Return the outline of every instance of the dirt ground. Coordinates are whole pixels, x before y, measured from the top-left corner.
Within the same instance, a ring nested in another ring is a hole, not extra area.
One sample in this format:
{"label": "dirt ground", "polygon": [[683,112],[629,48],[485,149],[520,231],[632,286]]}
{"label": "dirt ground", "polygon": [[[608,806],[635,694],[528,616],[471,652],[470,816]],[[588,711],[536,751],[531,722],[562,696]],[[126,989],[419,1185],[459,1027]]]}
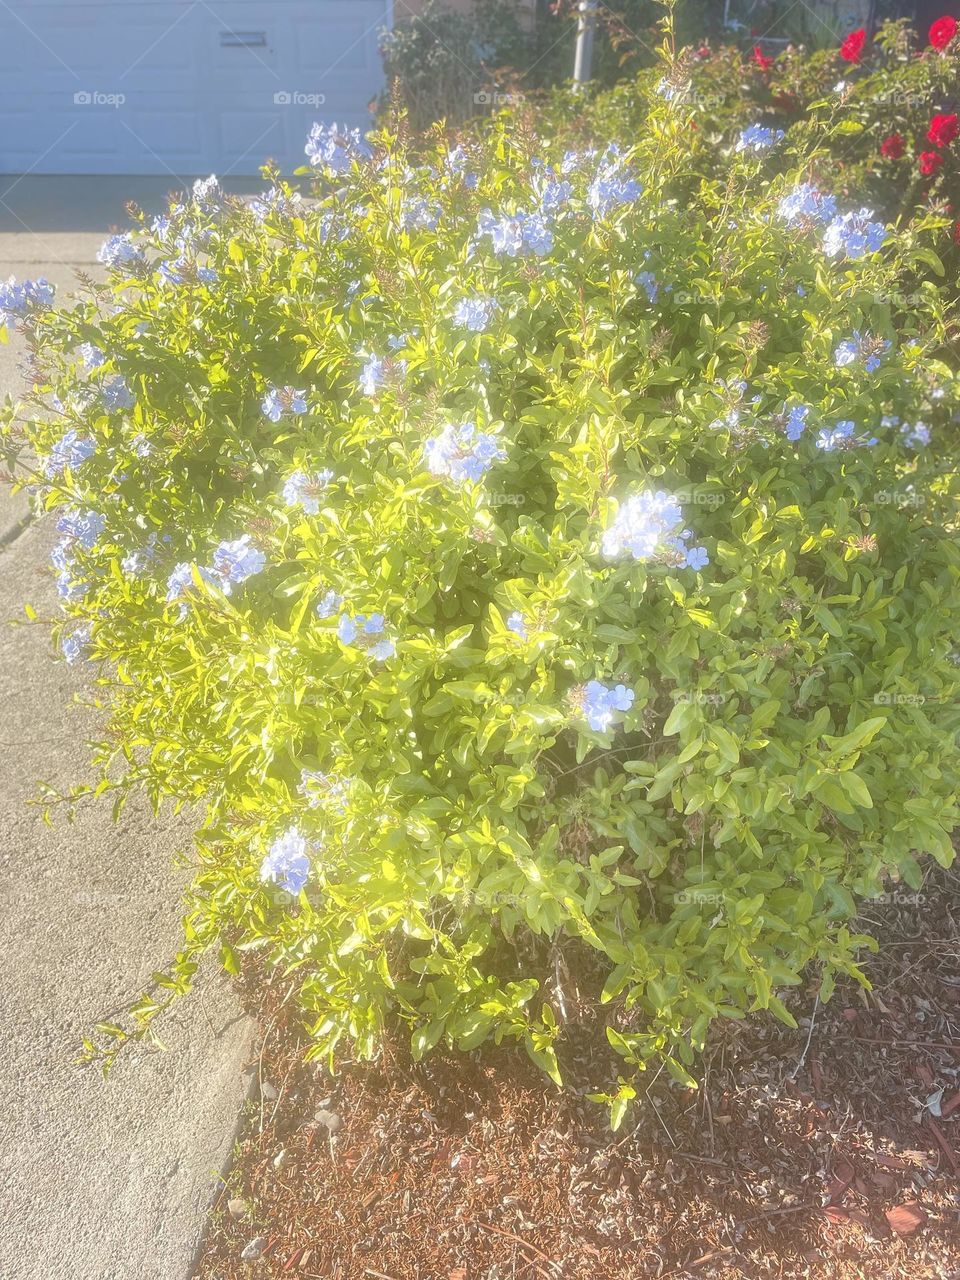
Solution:
{"label": "dirt ground", "polygon": [[513,1047],[456,1056],[439,1051],[417,1064],[399,1044],[387,1044],[377,1063],[343,1065],[335,1077],[303,1060],[304,1040],[281,983],[248,982],[247,994],[261,1018],[260,1097],[250,1104],[234,1169],[217,1202],[196,1280],[367,1280],[715,1280],[720,1277],[845,1280],[960,1280],[960,875],[936,871],[918,896],[905,892],[867,910],[859,923],[883,943],[867,966],[873,990],[843,985],[828,1005],[819,1004],[814,987],[799,990],[787,1001],[801,1025],[795,1032],[766,1017],[721,1028],[701,1063],[699,1092],[683,1090],[652,1070],[642,1104],[617,1135],[586,1093],[616,1076],[617,1063],[591,1019],[568,1029],[562,1061],[567,1085],[561,1092]]}

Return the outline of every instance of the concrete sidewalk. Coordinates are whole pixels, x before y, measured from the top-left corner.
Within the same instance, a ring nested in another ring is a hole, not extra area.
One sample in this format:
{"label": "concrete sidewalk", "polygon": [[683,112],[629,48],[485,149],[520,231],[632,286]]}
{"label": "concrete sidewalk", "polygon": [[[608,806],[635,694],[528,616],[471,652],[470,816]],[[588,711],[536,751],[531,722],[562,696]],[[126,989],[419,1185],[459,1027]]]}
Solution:
{"label": "concrete sidewalk", "polygon": [[[85,739],[97,733],[94,714],[71,703],[86,675],[53,658],[47,626],[10,624],[28,600],[44,618],[58,610],[47,558],[56,534],[49,522],[24,521],[25,504],[1,491],[0,501],[0,714],[0,911],[4,928],[0,932],[0,1072],[6,1095],[0,1114],[0,1277],[13,1280],[188,1280],[219,1173],[228,1159],[249,1076],[243,1069],[252,1056],[251,1031],[228,985],[213,973],[158,1029],[169,1050],[162,1054],[138,1047],[119,1060],[108,1080],[73,1065],[80,1041],[96,1021],[125,1007],[168,959],[179,943],[179,894],[185,874],[173,870],[173,851],[190,847],[190,821],[155,820],[144,802],[130,803],[119,826],[112,825],[108,798],[85,808],[74,825],[45,826],[29,802],[40,778],[64,788],[87,776]],[[104,235],[63,231],[0,233],[0,278],[45,275],[70,292],[76,265],[88,271]],[[19,393],[17,339],[0,352],[0,393]]]}

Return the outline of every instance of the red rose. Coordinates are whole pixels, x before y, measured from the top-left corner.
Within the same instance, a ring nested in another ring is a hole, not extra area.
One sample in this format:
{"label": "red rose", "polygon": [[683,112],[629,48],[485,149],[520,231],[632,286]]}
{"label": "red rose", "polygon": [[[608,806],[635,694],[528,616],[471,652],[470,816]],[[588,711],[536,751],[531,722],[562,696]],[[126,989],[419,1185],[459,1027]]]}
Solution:
{"label": "red rose", "polygon": [[773,64],[776,58],[764,55],[761,46],[755,44],[752,55],[754,63],[763,71],[767,71]]}
{"label": "red rose", "polygon": [[931,176],[943,165],[943,158],[940,153],[931,151],[925,151],[920,154],[919,159],[919,166],[921,174],[925,176]]}
{"label": "red rose", "polygon": [[866,31],[864,27],[850,33],[846,38],[840,48],[839,52],[841,57],[849,63],[859,63],[866,40]]}
{"label": "red rose", "polygon": [[892,159],[899,159],[904,155],[905,147],[905,142],[903,136],[898,133],[893,133],[883,140],[880,146],[880,152],[884,157]]}
{"label": "red rose", "polygon": [[943,50],[952,40],[957,33],[958,25],[956,19],[949,15],[945,15],[934,22],[931,26],[929,32],[929,42],[936,50]]}
{"label": "red rose", "polygon": [[938,147],[948,146],[958,135],[958,118],[956,114],[942,115],[933,116],[927,135],[928,140]]}

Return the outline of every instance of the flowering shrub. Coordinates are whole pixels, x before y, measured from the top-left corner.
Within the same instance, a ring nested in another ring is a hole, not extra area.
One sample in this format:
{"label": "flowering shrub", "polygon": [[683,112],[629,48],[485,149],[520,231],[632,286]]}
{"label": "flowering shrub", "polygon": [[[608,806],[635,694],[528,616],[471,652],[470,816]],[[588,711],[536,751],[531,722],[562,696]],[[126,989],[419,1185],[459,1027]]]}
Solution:
{"label": "flowering shrub", "polygon": [[[219,194],[213,183],[104,251],[110,280],[61,310],[29,288],[6,313],[23,327],[40,369],[36,398],[6,414],[5,447],[62,533],[54,557],[65,617],[55,627],[66,660],[88,662],[110,716],[94,791],[205,805],[184,953],[132,1012],[139,1027],[189,984],[199,951],[216,945],[231,971],[250,950],[300,979],[300,1000],[318,1056],[348,1045],[369,1056],[387,1019],[407,1022],[415,1051],[513,1036],[557,1079],[564,1022],[585,1004],[606,1005],[608,1040],[625,1061],[622,1080],[601,1092],[618,1123],[651,1058],[683,1083],[712,1021],[764,1010],[793,1025],[784,997],[810,967],[825,999],[838,973],[857,973],[856,903],[900,879],[919,886],[926,856],[948,863],[958,781],[954,745],[960,554],[955,542],[957,385],[943,357],[945,313],[931,286],[906,311],[895,300],[928,251],[929,226],[898,231],[805,182],[809,158],[773,135],[736,153],[723,183],[692,183],[684,119],[663,99],[630,151],[556,155],[506,124],[468,152],[438,149],[420,165],[391,137],[313,131],[317,199],[297,201],[281,182],[251,205]],[[114,1053],[126,1031],[108,1024],[89,1054]]]}

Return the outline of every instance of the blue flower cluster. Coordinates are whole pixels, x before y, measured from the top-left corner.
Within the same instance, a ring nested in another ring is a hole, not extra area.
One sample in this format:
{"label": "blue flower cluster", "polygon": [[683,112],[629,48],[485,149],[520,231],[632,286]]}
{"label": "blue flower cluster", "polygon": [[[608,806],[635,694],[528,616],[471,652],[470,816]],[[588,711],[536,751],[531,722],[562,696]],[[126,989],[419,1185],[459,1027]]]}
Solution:
{"label": "blue flower cluster", "polygon": [[320,509],[320,500],[334,473],[327,468],[311,476],[300,469],[288,478],[283,487],[283,497],[288,506],[301,506],[308,515],[316,515]]}
{"label": "blue flower cluster", "polygon": [[834,218],[826,229],[823,244],[824,252],[829,256],[841,256],[851,260],[858,260],[881,249],[887,237],[886,227],[881,223],[872,220],[872,211],[864,208],[857,211],[852,211]]}
{"label": "blue flower cluster", "polygon": [[35,281],[27,280],[18,283],[12,275],[5,283],[0,284],[0,324],[9,324],[20,318],[27,316],[32,310],[51,304],[55,294],[55,287],[42,276]]}
{"label": "blue flower cluster", "polygon": [[818,434],[816,441],[817,448],[829,452],[845,450],[866,445],[873,445],[879,442],[876,437],[868,438],[856,435],[857,427],[855,422],[851,420],[842,420],[831,428],[823,428]]}
{"label": "blue flower cluster", "polygon": [[298,390],[291,386],[269,387],[261,405],[264,414],[271,422],[278,423],[286,412],[300,415],[308,412],[308,407],[305,390]]}
{"label": "blue flower cluster", "polygon": [[72,664],[85,657],[92,637],[92,626],[88,623],[84,623],[64,633],[61,639],[61,650],[67,662]]}
{"label": "blue flower cluster", "polygon": [[692,532],[683,528],[683,514],[677,499],[666,492],[645,490],[628,498],[619,509],[613,522],[603,533],[602,552],[609,558],[615,558],[625,553],[640,561],[654,560],[666,564],[701,569],[710,562],[704,547],[688,547],[684,544],[692,538]]}
{"label": "blue flower cluster", "polygon": [[284,891],[298,896],[306,884],[310,871],[310,862],[307,852],[307,842],[296,827],[291,827],[272,843],[260,867],[261,880],[279,885]]}
{"label": "blue flower cluster", "polygon": [[780,129],[775,130],[758,124],[754,124],[741,132],[735,148],[737,152],[750,151],[757,153],[767,150],[783,140],[785,136],[784,131]]}
{"label": "blue flower cluster", "polygon": [[348,173],[354,163],[372,159],[373,152],[358,128],[350,129],[346,126],[316,124],[312,126],[305,148],[305,153],[311,165],[319,169],[326,169],[338,174]]}
{"label": "blue flower cluster", "polygon": [[[238,539],[221,542],[214,552],[212,563],[209,567],[197,567],[200,578],[209,585],[217,587],[226,595],[230,595],[234,585],[239,585],[262,570],[266,562],[266,556],[260,550],[251,545],[251,535],[244,535]],[[194,586],[193,571],[194,565],[190,562],[182,562],[176,566],[167,581],[167,603],[179,600],[183,593]],[[182,607],[181,618],[186,613]]]}
{"label": "blue flower cluster", "polygon": [[834,362],[837,367],[847,367],[858,361],[862,361],[864,368],[869,374],[879,369],[884,356],[891,346],[890,341],[863,334],[860,330],[854,330],[852,337],[839,343],[834,352]]}
{"label": "blue flower cluster", "polygon": [[629,711],[635,699],[635,692],[622,684],[612,687],[608,687],[598,680],[591,680],[581,689],[576,691],[575,696],[580,705],[589,727],[596,732],[605,732],[611,727],[615,713]]}
{"label": "blue flower cluster", "polygon": [[438,436],[426,443],[424,452],[428,468],[433,474],[447,476],[460,483],[469,482],[478,483],[495,462],[505,460],[506,454],[494,435],[480,432],[473,423],[447,424]]}
{"label": "blue flower cluster", "polygon": [[597,217],[602,217],[621,205],[636,201],[642,193],[643,189],[640,183],[622,171],[622,162],[617,148],[611,144],[604,154],[598,166],[596,174],[587,190],[587,203]]}
{"label": "blue flower cluster", "polygon": [[809,183],[804,183],[797,186],[779,201],[778,214],[782,219],[791,224],[809,225],[828,222],[836,217],[837,207],[835,198],[823,193]]}
{"label": "blue flower cluster", "polygon": [[101,392],[104,404],[108,411],[126,410],[132,408],[135,403],[135,398],[122,375],[117,374],[107,379],[102,385]]}
{"label": "blue flower cluster", "polygon": [[480,211],[478,223],[478,237],[489,236],[494,254],[498,256],[517,257],[527,254],[542,256],[552,251],[554,240],[553,233],[544,214],[540,212],[495,215],[488,207]]}
{"label": "blue flower cluster", "polygon": [[57,477],[67,468],[75,470],[96,452],[96,444],[92,439],[80,436],[76,429],[69,429],[54,446],[44,465],[44,473],[49,478]]}
{"label": "blue flower cluster", "polygon": [[181,254],[174,260],[161,262],[157,271],[163,284],[178,285],[187,283],[209,285],[218,281],[218,273],[214,268],[200,265],[195,259],[185,254]]}
{"label": "blue flower cluster", "polygon": [[368,616],[361,614],[353,616],[345,613],[340,616],[337,629],[337,636],[342,644],[360,647],[376,660],[382,661],[394,656],[396,650],[394,641],[385,634],[385,621],[382,614],[375,613]]}
{"label": "blue flower cluster", "polygon": [[496,300],[475,295],[468,298],[462,299],[455,308],[453,314],[454,323],[473,332],[481,332],[486,329],[497,306]]}
{"label": "blue flower cluster", "polygon": [[380,388],[393,381],[398,381],[406,374],[407,360],[370,355],[361,371],[359,382],[360,389],[365,396],[375,397]]}
{"label": "blue flower cluster", "polygon": [[145,266],[145,258],[142,249],[134,243],[131,233],[112,234],[99,249],[96,256],[99,263],[113,269],[137,272]]}

